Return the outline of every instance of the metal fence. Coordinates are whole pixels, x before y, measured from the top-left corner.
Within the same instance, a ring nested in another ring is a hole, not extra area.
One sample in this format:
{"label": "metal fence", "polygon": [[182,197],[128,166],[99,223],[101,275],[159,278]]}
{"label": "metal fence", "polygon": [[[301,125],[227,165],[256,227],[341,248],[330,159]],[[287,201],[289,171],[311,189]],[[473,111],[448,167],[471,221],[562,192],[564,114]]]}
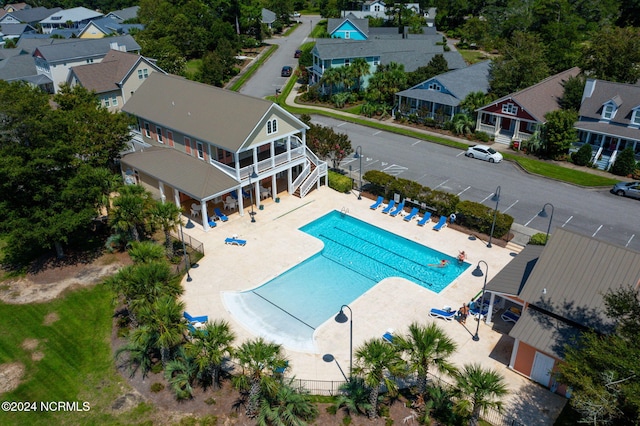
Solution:
{"label": "metal fence", "polygon": [[[189,263],[189,267],[191,267],[191,263],[194,258],[198,259],[204,256],[204,244],[200,241],[190,236],[185,234],[184,237],[184,243],[186,246],[187,256],[183,256],[180,261],[176,266],[176,273],[181,273],[187,271],[187,260]],[[180,242],[183,241],[178,234],[172,232],[171,235],[174,239]],[[198,255],[196,257],[192,254],[197,251]]]}
{"label": "metal fence", "polygon": [[292,380],[292,385],[298,390],[304,390],[308,392],[313,395],[332,396],[337,396],[340,392],[340,386],[347,382],[343,381],[331,381],[296,379],[298,378]]}

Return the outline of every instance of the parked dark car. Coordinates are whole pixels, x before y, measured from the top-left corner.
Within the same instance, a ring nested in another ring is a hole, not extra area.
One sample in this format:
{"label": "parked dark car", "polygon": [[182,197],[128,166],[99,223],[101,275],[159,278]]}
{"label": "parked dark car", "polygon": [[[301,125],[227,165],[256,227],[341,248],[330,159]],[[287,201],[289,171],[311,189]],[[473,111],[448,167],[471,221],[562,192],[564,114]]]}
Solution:
{"label": "parked dark car", "polygon": [[291,66],[283,66],[281,72],[281,76],[284,77],[289,77],[293,74],[292,73],[293,70]]}
{"label": "parked dark car", "polygon": [[640,182],[619,182],[613,186],[611,192],[615,194],[621,196],[625,196],[640,199]]}
{"label": "parked dark car", "polygon": [[301,55],[302,51],[298,49],[299,50],[296,50],[294,54],[294,58],[299,58]]}

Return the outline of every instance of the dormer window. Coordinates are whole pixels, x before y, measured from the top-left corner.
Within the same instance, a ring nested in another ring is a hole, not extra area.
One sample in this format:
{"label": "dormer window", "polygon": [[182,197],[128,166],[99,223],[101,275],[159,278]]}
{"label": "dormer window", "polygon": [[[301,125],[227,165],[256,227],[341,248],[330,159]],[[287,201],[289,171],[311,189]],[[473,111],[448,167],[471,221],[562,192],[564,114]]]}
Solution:
{"label": "dormer window", "polygon": [[518,107],[514,104],[512,103],[502,104],[502,113],[508,114],[511,115],[516,115],[518,111]]}
{"label": "dormer window", "polygon": [[640,107],[637,107],[637,108],[633,110],[633,113],[631,119],[631,125],[640,127]]}
{"label": "dormer window", "polygon": [[440,91],[441,91],[441,87],[438,83],[432,82],[434,83],[430,83],[428,87],[429,90]]}
{"label": "dormer window", "polygon": [[603,106],[602,114],[602,118],[606,120],[609,120],[613,118],[615,111],[615,109],[613,105],[609,104]]}
{"label": "dormer window", "polygon": [[277,121],[276,119],[272,119],[267,122],[267,134],[269,135],[277,132]]}

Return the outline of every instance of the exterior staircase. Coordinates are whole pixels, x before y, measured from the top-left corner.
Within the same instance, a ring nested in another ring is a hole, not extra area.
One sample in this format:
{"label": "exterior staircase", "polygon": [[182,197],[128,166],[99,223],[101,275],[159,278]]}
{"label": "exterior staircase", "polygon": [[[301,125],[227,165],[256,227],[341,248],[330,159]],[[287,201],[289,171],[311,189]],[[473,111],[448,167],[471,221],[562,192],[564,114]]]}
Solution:
{"label": "exterior staircase", "polygon": [[328,169],[326,161],[321,160],[307,147],[305,146],[307,162],[301,173],[293,183],[293,195],[303,198],[319,181],[322,177],[326,177]]}

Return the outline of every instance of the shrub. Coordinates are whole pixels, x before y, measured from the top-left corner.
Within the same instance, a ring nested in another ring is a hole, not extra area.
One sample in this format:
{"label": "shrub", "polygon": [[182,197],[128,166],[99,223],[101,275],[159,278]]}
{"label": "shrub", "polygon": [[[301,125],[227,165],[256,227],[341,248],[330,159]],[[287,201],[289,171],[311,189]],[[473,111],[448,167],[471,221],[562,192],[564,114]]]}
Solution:
{"label": "shrub", "polygon": [[537,233],[530,237],[529,244],[536,245],[546,245],[546,234],[544,233]]}
{"label": "shrub", "polygon": [[628,147],[623,150],[617,157],[611,169],[612,173],[619,176],[627,176],[633,174],[636,168],[636,162],[634,156],[634,152],[632,148]]}
{"label": "shrub", "polygon": [[386,196],[387,187],[391,184],[395,177],[384,172],[376,170],[370,170],[365,172],[363,176],[363,180],[370,183],[370,191],[375,195],[381,195]]}
{"label": "shrub", "polygon": [[349,193],[352,189],[352,179],[349,177],[338,173],[333,171],[328,171],[328,186],[333,189],[339,192],[345,193]]}
{"label": "shrub", "polygon": [[495,212],[496,220],[493,234],[497,239],[508,233],[513,222],[513,217],[503,213],[494,211],[494,209],[483,204],[471,201],[463,201],[457,204],[457,221],[461,224],[469,228],[485,234],[490,234],[494,215]]}
{"label": "shrub", "polygon": [[159,382],[156,382],[151,385],[150,389],[152,393],[156,393],[160,392],[165,389],[165,385]]}
{"label": "shrub", "polygon": [[591,162],[592,154],[592,148],[590,144],[586,143],[580,147],[578,151],[574,152],[571,156],[571,159],[573,163],[579,166],[587,166]]}
{"label": "shrub", "polygon": [[489,134],[488,134],[485,132],[479,131],[474,133],[474,137],[479,141],[484,143],[489,142],[490,138]]}

